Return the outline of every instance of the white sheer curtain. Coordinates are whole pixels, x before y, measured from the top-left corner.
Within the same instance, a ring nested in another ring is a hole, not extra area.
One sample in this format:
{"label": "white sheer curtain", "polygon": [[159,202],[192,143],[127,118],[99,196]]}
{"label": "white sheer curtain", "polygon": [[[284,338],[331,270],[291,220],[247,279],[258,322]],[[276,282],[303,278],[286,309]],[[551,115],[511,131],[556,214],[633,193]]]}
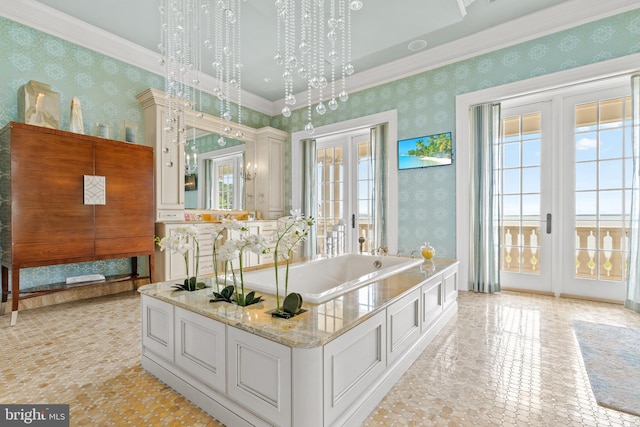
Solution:
{"label": "white sheer curtain", "polygon": [[373,183],[372,210],[373,237],[372,248],[388,247],[386,228],[386,220],[387,176],[386,166],[387,162],[386,125],[382,124],[370,129],[370,137],[371,151],[373,166]]}
{"label": "white sheer curtain", "polygon": [[498,230],[499,216],[497,198],[493,196],[497,191],[497,175],[494,171],[498,165],[499,158],[497,147],[500,128],[500,104],[485,104],[470,108],[470,232],[469,271],[470,289],[476,292],[492,293],[500,291],[499,258],[499,234]]}
{"label": "white sheer curtain", "polygon": [[640,313],[640,74],[632,76],[631,80],[632,94],[632,135],[633,157],[633,172],[630,227],[629,238],[629,247],[627,277],[627,293],[625,301],[625,307]]}
{"label": "white sheer curtain", "polygon": [[200,185],[204,194],[204,201],[203,208],[208,210],[211,209],[215,209],[215,195],[216,193],[213,188],[213,161],[209,160],[205,160],[201,171],[199,171],[198,177],[200,181]]}
{"label": "white sheer curtain", "polygon": [[[301,197],[302,203],[302,213],[306,216],[310,216],[316,219],[318,218],[317,187],[317,177],[316,166],[317,162],[316,139],[307,139],[301,141],[302,149],[302,193]],[[315,223],[309,231],[309,235],[303,244],[303,256],[312,256],[317,254],[317,226]]]}

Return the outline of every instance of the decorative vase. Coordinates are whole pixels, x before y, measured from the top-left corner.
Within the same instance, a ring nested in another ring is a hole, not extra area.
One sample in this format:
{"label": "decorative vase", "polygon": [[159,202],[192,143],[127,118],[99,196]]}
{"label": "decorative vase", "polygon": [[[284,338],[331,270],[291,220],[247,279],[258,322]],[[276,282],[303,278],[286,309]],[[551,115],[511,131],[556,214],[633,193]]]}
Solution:
{"label": "decorative vase", "polygon": [[425,242],[425,243],[421,248],[421,253],[423,257],[423,258],[428,260],[433,258],[435,255],[435,249],[431,246],[429,242]]}
{"label": "decorative vase", "polygon": [[96,123],[94,127],[94,135],[103,138],[110,138],[110,129],[109,125],[101,123]]}
{"label": "decorative vase", "polygon": [[18,89],[18,121],[29,124],[55,129],[60,129],[60,94],[51,90],[50,85],[32,80]]}
{"label": "decorative vase", "polygon": [[78,97],[73,97],[71,101],[70,112],[70,126],[69,131],[77,133],[84,134],[84,128],[83,124],[82,111],[80,101]]}

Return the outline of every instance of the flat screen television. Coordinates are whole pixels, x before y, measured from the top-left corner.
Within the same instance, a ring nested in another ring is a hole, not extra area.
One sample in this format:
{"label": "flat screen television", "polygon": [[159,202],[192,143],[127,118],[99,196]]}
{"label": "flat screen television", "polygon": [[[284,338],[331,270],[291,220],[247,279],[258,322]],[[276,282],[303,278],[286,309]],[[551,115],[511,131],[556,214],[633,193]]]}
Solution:
{"label": "flat screen television", "polygon": [[452,145],[451,132],[442,133],[402,140],[398,140],[398,166],[399,170],[446,165],[452,164]]}

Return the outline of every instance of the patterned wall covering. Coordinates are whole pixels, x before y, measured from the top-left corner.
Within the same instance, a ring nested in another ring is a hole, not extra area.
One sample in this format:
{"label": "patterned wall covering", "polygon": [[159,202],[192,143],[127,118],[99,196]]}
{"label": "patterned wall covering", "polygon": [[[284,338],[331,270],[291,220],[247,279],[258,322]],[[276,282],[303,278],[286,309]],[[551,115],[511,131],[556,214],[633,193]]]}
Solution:
{"label": "patterned wall covering", "polygon": [[[135,95],[150,87],[164,89],[164,79],[157,75],[85,48],[0,17],[0,57],[4,58],[0,71],[0,127],[18,119],[17,104],[18,88],[32,79],[50,85],[53,91],[60,93],[61,103],[61,129],[69,130],[71,100],[75,95],[80,99],[85,133],[92,134],[95,123],[104,123],[110,125],[113,139],[125,139],[120,133],[120,123],[125,120],[139,124],[136,141],[142,141],[144,129],[143,112]],[[114,260],[35,268],[21,270],[21,288],[25,289],[37,285],[64,281],[66,277],[95,273],[109,275],[126,273],[130,271],[130,259]],[[243,123],[252,127],[269,126],[270,117],[248,109],[243,109]],[[216,97],[204,94],[202,103],[204,112],[219,116],[219,102]],[[7,169],[0,165],[0,173]],[[51,236],[54,243],[57,236]],[[146,265],[141,259],[140,265]]]}
{"label": "patterned wall covering", "polygon": [[[629,12],[553,34],[455,63],[350,95],[346,108],[340,108],[334,112],[328,110],[324,116],[314,115],[314,126],[317,127],[393,109],[398,111],[398,140],[449,131],[455,132],[455,96],[461,94],[640,52],[640,8]],[[399,225],[398,248],[405,253],[418,249],[424,241],[430,241],[438,256],[456,257],[455,240],[455,157],[454,165],[399,171]],[[306,123],[306,109],[294,112],[290,118],[276,117],[272,120],[272,126],[291,132],[301,131]],[[290,199],[290,184],[286,200]],[[453,142],[455,156],[455,138]]]}
{"label": "patterned wall covering", "polygon": [[[539,38],[349,95],[348,107],[313,119],[316,127],[393,109],[398,111],[398,139],[455,130],[455,95],[640,52],[640,9]],[[161,77],[114,59],[0,17],[0,56],[4,59],[0,71],[0,126],[17,119],[17,89],[29,80],[44,82],[61,94],[62,128],[68,129],[70,99],[77,95],[81,100],[85,129],[88,134],[96,122],[109,124],[116,139],[120,139],[119,128],[122,119],[139,123],[137,139],[141,139],[143,128],[142,113],[135,95],[148,87],[162,88],[163,81]],[[454,164],[449,166],[401,171],[399,175],[399,247],[404,253],[416,249],[426,240],[430,241],[440,256],[455,257],[455,157]],[[25,287],[63,280],[67,276],[91,273],[111,274],[128,271],[128,260],[111,261],[30,269],[21,272],[21,285]],[[295,111],[289,119],[278,117],[271,118],[251,110],[243,110],[243,123],[253,127],[271,126],[291,132],[303,129],[306,110]],[[291,150],[286,146],[286,189],[285,202],[289,203],[291,196]],[[205,95],[203,104],[207,113],[219,115],[217,100]]]}

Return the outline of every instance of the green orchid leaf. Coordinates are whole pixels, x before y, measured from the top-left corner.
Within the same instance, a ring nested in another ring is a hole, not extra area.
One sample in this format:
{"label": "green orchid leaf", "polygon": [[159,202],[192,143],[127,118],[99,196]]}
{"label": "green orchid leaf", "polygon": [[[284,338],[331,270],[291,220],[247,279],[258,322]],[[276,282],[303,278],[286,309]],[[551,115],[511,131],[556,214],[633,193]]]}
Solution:
{"label": "green orchid leaf", "polygon": [[251,291],[245,298],[245,306],[250,306],[248,305],[256,304],[262,301],[264,301],[263,300],[262,296],[255,296],[255,291]]}
{"label": "green orchid leaf", "polygon": [[218,302],[222,301],[226,302],[231,303],[233,302],[232,297],[234,291],[234,287],[231,285],[222,289],[220,293],[216,292],[213,292],[213,296],[216,298],[211,299],[210,302]]}
{"label": "green orchid leaf", "polygon": [[221,293],[224,297],[230,300],[232,295],[233,295],[235,289],[233,285],[229,285],[222,290]]}
{"label": "green orchid leaf", "polygon": [[283,311],[290,314],[297,314],[300,309],[302,305],[302,296],[298,293],[291,293],[285,297],[282,308]]}

